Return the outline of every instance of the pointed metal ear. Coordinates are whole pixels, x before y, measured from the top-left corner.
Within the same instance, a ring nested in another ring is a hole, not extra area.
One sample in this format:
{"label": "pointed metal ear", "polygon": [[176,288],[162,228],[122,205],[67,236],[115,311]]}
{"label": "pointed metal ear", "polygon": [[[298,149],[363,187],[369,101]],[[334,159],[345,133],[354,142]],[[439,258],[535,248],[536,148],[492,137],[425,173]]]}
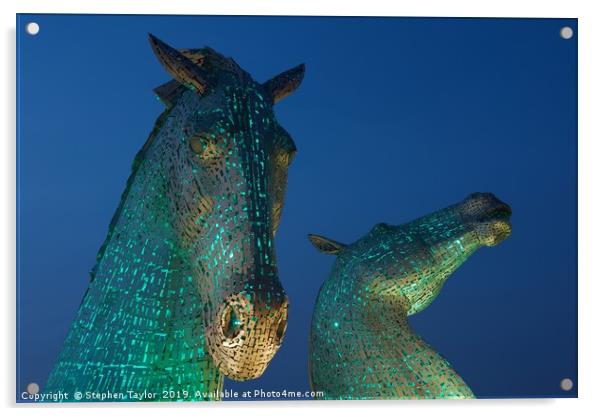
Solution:
{"label": "pointed metal ear", "polygon": [[171,80],[161,85],[153,90],[156,95],[165,106],[169,108],[175,106],[177,100],[181,95],[182,93],[186,91],[186,87],[179,82],[175,80]]}
{"label": "pointed metal ear", "polygon": [[276,76],[264,83],[264,87],[275,104],[276,103],[286,97],[296,90],[300,85],[304,77],[305,69],[305,64],[301,64]]}
{"label": "pointed metal ear", "polygon": [[347,245],[325,237],[318,235],[313,234],[309,234],[308,237],[311,243],[321,252],[328,254],[332,254],[337,255],[343,250],[347,247]]}
{"label": "pointed metal ear", "polygon": [[209,88],[208,78],[206,72],[199,66],[195,64],[189,59],[177,50],[171,47],[156,37],[149,33],[149,41],[154,52],[159,61],[175,80],[186,86],[191,87],[201,94],[205,93]]}

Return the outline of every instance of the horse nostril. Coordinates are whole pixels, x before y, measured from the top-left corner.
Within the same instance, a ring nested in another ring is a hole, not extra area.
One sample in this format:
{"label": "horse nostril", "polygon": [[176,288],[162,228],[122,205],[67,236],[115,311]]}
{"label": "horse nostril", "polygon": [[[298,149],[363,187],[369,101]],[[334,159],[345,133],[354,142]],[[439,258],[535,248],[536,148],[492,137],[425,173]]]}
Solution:
{"label": "horse nostril", "polygon": [[241,333],[242,329],[241,327],[242,325],[239,314],[236,309],[233,305],[228,305],[225,309],[223,313],[221,322],[222,326],[222,331],[225,337],[231,339],[235,338]]}
{"label": "horse nostril", "polygon": [[276,341],[281,344],[287,325],[287,320],[285,317],[279,320],[276,330]]}

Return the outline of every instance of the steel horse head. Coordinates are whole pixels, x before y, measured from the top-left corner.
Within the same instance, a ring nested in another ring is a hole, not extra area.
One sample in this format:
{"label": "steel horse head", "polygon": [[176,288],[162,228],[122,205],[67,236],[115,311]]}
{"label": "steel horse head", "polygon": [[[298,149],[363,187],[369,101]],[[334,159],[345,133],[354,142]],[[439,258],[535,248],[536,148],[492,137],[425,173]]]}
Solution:
{"label": "steel horse head", "polygon": [[292,138],[276,121],[272,106],[294,91],[302,81],[305,66],[301,65],[259,84],[233,61],[208,48],[177,50],[149,34],[151,46],[157,58],[173,79],[154,90],[167,108],[157,121],[154,130],[134,160],[131,175],[91,274],[92,280],[45,389],[111,390],[128,388],[213,390],[221,387],[224,375],[236,380],[248,380],[261,375],[281,345],[287,324],[288,300],[278,276],[274,240],[283,207],[288,169],[296,151]]}

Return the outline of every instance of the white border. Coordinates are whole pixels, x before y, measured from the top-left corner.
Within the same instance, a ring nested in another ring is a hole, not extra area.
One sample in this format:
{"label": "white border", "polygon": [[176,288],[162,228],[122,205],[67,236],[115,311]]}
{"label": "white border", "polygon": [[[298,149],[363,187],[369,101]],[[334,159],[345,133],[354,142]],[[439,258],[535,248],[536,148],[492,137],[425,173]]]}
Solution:
{"label": "white border", "polygon": [[443,0],[425,0],[418,2],[395,2],[388,0],[354,1],[324,0],[291,0],[287,1],[277,0],[209,0],[192,2],[187,0],[165,0],[142,6],[138,1],[108,0],[93,2],[83,2],[79,0],[56,0],[51,3],[41,0],[19,0],[18,11],[24,13],[40,13],[44,12],[61,13],[108,13],[131,14],[223,14],[256,15],[311,15],[352,16],[454,16],[521,17],[579,17],[583,17],[582,10],[588,7],[578,1],[569,2],[556,0],[540,1],[509,0],[494,2],[486,2],[470,0],[457,0],[452,2]]}
{"label": "white border", "polygon": [[1,402],[7,414],[34,412],[31,405],[15,405],[15,108],[15,13],[206,14],[275,15],[418,16],[525,17],[579,17],[579,249],[579,399],[537,400],[485,400],[469,402],[356,402],[349,403],[276,402],[201,404],[176,404],[107,405],[73,406],[34,408],[41,414],[76,414],[105,415],[107,411],[131,415],[149,415],[162,414],[176,407],[178,413],[196,414],[208,412],[212,413],[279,414],[332,413],[363,414],[372,409],[380,413],[406,413],[464,415],[488,413],[494,415],[529,412],[550,415],[589,414],[597,407],[598,388],[601,384],[600,331],[602,274],[598,259],[601,248],[597,235],[602,233],[600,215],[602,206],[597,178],[602,178],[602,156],[600,152],[602,108],[601,104],[602,46],[602,20],[595,1],[531,1],[523,0],[485,1],[463,0],[415,1],[409,2],[386,0],[355,1],[347,0],[162,0],[153,5],[133,0],[107,0],[95,2],[78,0],[1,0],[3,35],[1,62],[3,99],[0,123],[4,131],[0,154],[3,159],[0,165],[2,203],[0,221],[3,237],[0,241],[0,262],[6,271],[1,275],[3,284],[1,357],[3,361],[0,383]]}

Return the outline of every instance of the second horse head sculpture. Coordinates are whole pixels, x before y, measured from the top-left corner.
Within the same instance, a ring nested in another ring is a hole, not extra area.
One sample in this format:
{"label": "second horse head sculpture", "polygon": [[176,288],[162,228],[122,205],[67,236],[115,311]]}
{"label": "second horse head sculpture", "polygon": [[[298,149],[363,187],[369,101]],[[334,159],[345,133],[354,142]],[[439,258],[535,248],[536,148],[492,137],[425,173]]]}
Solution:
{"label": "second horse head sculpture", "polygon": [[473,398],[472,391],[446,360],[425,342],[409,325],[408,316],[423,310],[437,297],[448,277],[480,247],[497,245],[511,234],[510,207],[489,193],[475,193],[459,203],[399,226],[377,224],[367,235],[348,245],[316,235],[310,235],[310,240],[321,252],[337,255],[334,267],[319,292],[312,320],[310,342],[310,380],[313,390],[323,392],[322,399]]}

